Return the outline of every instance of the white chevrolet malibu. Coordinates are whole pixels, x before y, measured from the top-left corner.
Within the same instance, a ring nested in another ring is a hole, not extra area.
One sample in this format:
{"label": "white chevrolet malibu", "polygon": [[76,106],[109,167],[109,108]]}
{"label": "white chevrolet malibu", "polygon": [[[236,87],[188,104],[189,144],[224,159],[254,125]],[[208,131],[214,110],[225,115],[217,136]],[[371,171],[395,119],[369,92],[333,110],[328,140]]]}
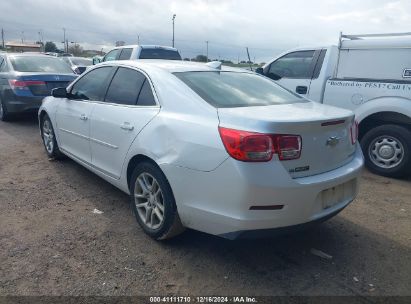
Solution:
{"label": "white chevrolet malibu", "polygon": [[357,130],[353,112],[312,102],[290,92],[264,77],[248,71],[222,67],[217,63],[202,64],[170,61],[113,61],[98,65],[87,71],[66,88],[54,89],[52,96],[45,99],[39,111],[40,130],[47,154],[52,158],[68,156],[131,196],[132,204],[137,221],[146,233],[157,240],[169,238],[182,232],[186,227],[231,239],[263,235],[328,219],[344,209],[356,197],[358,180],[364,158],[357,142]]}

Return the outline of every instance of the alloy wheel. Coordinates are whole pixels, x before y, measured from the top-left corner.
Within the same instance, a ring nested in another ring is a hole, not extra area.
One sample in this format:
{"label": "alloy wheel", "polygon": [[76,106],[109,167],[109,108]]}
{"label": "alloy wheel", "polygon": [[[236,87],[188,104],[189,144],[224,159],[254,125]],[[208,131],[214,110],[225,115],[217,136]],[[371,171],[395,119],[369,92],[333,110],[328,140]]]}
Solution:
{"label": "alloy wheel", "polygon": [[47,119],[45,119],[43,123],[43,141],[46,149],[49,154],[51,154],[53,153],[54,145],[54,134],[50,121]]}
{"label": "alloy wheel", "polygon": [[137,178],[135,183],[134,194],[134,202],[139,216],[143,223],[149,228],[153,230],[160,228],[163,223],[165,218],[164,213],[165,208],[164,205],[164,198],[163,193],[159,184],[157,180],[150,174],[146,172],[142,172]]}

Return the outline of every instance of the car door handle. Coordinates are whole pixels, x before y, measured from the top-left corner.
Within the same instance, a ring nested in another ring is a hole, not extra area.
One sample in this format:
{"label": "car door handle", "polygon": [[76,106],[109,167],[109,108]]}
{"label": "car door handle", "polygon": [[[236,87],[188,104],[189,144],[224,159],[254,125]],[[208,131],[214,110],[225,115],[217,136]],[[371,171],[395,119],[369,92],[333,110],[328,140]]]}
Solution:
{"label": "car door handle", "polygon": [[307,86],[297,86],[296,89],[296,93],[301,94],[307,94],[308,88]]}
{"label": "car door handle", "polygon": [[130,123],[126,122],[124,123],[119,127],[124,130],[131,131],[134,129],[134,126],[130,125]]}
{"label": "car door handle", "polygon": [[88,117],[84,114],[81,114],[80,116],[80,120],[86,121],[87,119],[88,121]]}

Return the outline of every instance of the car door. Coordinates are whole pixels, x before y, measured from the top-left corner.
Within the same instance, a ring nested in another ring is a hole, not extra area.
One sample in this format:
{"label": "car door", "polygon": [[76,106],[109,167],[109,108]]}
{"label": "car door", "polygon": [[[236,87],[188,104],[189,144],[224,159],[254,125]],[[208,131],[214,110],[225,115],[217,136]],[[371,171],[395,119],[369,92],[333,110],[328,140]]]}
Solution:
{"label": "car door", "polygon": [[113,67],[101,67],[92,70],[80,78],[72,87],[67,98],[59,100],[59,104],[56,113],[56,122],[60,148],[67,153],[86,163],[91,163],[90,136],[90,116],[96,101],[100,101],[103,99],[108,82],[113,72]]}
{"label": "car door", "polygon": [[147,124],[160,110],[159,106],[155,99],[151,84],[148,78],[142,73],[134,69],[123,67],[119,67],[114,76],[110,84],[105,97],[104,102],[95,104],[91,118],[91,142],[92,164],[102,172],[111,177],[116,179],[120,178],[122,168],[126,155],[131,144],[138,134]]}
{"label": "car door", "polygon": [[264,73],[267,77],[271,78],[291,91],[309,98],[309,91],[316,64],[320,51],[321,50],[305,50],[303,51],[297,51],[289,53],[279,58],[273,62],[267,67],[265,68]]}

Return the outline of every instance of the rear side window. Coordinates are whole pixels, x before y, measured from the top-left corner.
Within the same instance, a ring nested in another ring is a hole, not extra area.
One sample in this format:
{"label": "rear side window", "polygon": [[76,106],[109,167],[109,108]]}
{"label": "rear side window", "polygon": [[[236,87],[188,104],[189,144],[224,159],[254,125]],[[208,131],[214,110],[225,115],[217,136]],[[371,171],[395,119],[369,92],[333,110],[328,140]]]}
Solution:
{"label": "rear side window", "polygon": [[115,49],[106,54],[103,60],[103,62],[116,60],[118,55],[120,51],[120,49]]}
{"label": "rear side window", "polygon": [[128,60],[132,57],[131,56],[133,49],[131,48],[126,48],[122,49],[121,53],[118,59],[119,60]]}
{"label": "rear side window", "polygon": [[281,87],[271,80],[256,74],[237,72],[180,72],[174,74],[207,102],[218,108],[241,107],[261,106],[287,104],[307,101],[297,95],[292,93]]}
{"label": "rear side window", "polygon": [[113,68],[111,67],[102,67],[93,70],[86,74],[77,81],[73,86],[71,92],[71,98],[75,99],[79,99],[95,101],[102,101],[107,88],[107,84],[112,74]]}
{"label": "rear side window", "polygon": [[141,73],[135,70],[120,67],[117,71],[109,87],[105,100],[107,102],[120,104],[131,105],[136,105],[138,97],[145,80],[145,76]]}
{"label": "rear side window", "polygon": [[290,53],[278,59],[270,65],[269,71],[267,76],[270,77],[270,74],[278,75],[282,78],[290,78],[307,79],[311,79],[312,75],[313,62],[315,51],[313,50],[311,51],[299,51]]}
{"label": "rear side window", "polygon": [[148,79],[146,79],[139,95],[137,105],[142,106],[149,106],[156,105],[155,99],[149,82]]}
{"label": "rear side window", "polygon": [[178,51],[174,50],[165,49],[159,48],[143,48],[140,53],[139,59],[156,59],[175,60],[181,60],[181,57]]}

